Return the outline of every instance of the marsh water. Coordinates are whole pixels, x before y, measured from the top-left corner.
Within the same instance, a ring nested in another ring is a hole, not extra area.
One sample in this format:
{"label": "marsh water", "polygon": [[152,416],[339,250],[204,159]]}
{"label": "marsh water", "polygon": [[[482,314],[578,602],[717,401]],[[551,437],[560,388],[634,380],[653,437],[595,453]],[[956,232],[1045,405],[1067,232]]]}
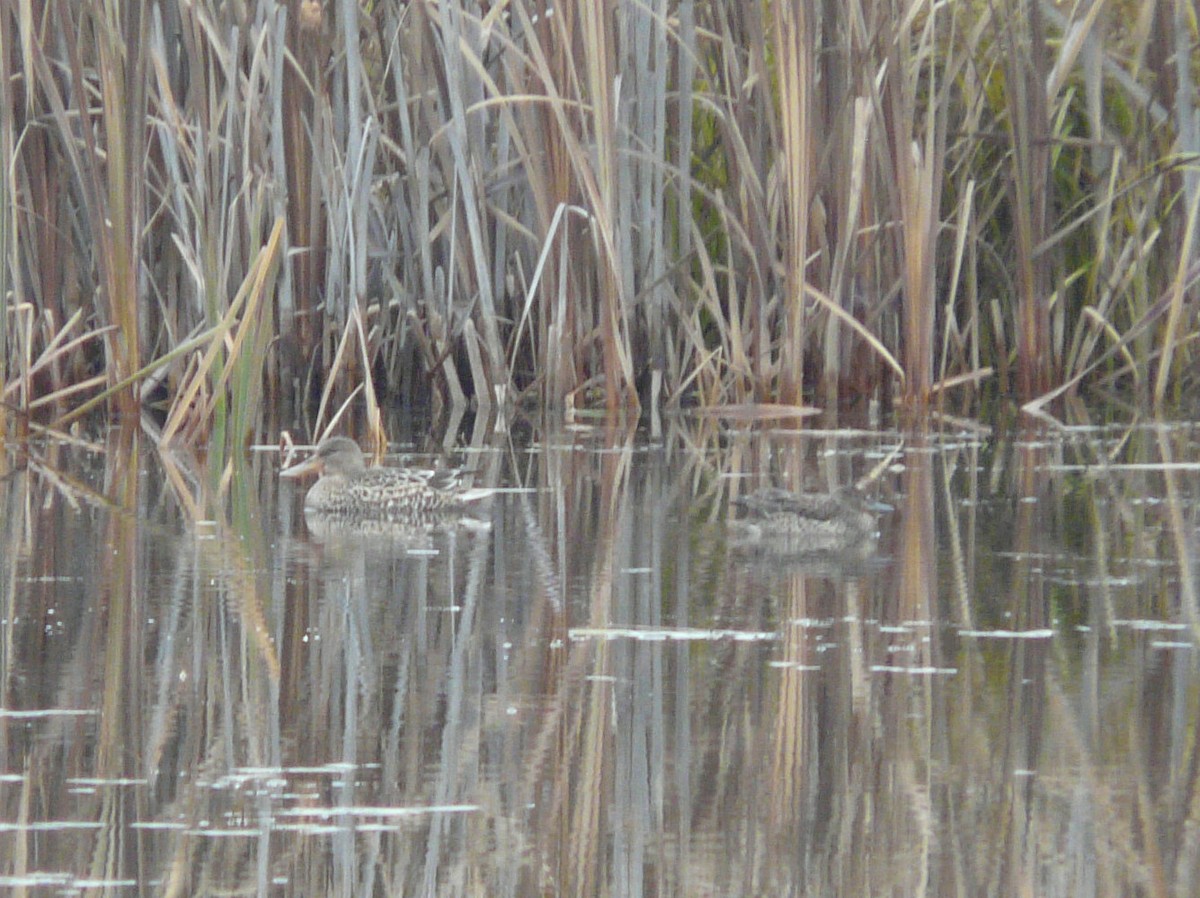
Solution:
{"label": "marsh water", "polygon": [[[474,525],[365,530],[310,527],[302,512],[303,487],[278,480],[279,453],[260,447],[229,461],[160,452],[134,430],[5,450],[0,501],[0,892],[36,895],[932,895],[1192,895],[1196,893],[1200,603],[1197,598],[1200,432],[1194,425],[1047,426],[1001,433],[973,425],[908,432],[807,425],[794,431],[681,419],[659,433],[581,427],[475,437],[454,454],[497,492]],[[778,551],[733,540],[732,497],[767,484],[824,493],[860,480],[881,510],[876,541],[851,553]],[[427,462],[426,444],[394,447]]]}

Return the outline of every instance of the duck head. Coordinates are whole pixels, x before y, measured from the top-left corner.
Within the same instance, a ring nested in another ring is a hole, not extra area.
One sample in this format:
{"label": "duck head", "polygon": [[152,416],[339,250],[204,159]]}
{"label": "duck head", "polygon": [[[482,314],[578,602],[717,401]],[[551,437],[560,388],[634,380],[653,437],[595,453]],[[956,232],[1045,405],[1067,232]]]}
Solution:
{"label": "duck head", "polygon": [[281,477],[290,479],[303,477],[315,473],[321,476],[329,475],[349,475],[365,470],[363,454],[357,443],[346,437],[337,436],[327,438],[319,444],[315,453],[308,459],[281,472]]}

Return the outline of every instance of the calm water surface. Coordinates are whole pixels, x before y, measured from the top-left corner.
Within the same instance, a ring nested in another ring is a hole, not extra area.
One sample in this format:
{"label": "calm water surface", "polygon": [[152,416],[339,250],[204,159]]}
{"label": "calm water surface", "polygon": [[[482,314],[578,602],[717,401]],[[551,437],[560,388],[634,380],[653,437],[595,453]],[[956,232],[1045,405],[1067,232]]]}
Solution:
{"label": "calm water surface", "polygon": [[[740,432],[684,421],[660,438],[590,429],[541,436],[529,446],[482,446],[465,454],[483,482],[505,488],[481,514],[488,526],[354,530],[310,526],[301,512],[302,488],[278,481],[278,454],[259,450],[229,465],[159,452],[129,431],[95,443],[34,443],[28,466],[11,449],[0,458],[0,806],[0,891],[17,894],[206,895],[1195,895],[1199,886],[1195,793],[1200,676],[1196,650],[1200,432],[1191,426],[910,434],[858,431]],[[867,492],[893,509],[880,515],[878,542],[845,553],[812,555],[736,540],[730,499],[767,483],[828,492],[876,470]]]}

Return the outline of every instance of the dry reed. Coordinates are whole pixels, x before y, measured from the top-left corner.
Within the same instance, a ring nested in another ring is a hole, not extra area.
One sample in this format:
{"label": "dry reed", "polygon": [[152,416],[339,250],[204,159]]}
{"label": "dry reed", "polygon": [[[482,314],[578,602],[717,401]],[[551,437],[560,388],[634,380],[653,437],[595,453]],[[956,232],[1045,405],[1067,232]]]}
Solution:
{"label": "dry reed", "polygon": [[[969,409],[987,390],[1032,402],[1115,375],[1160,405],[1193,382],[1195,268],[1183,263],[1194,243],[1197,135],[1187,59],[1161,57],[1162,16],[1122,31],[1095,6],[1068,14],[1036,0],[926,7],[889,2],[635,3],[433,2],[143,5],[0,0],[4,77],[0,130],[5,215],[0,223],[0,389],[8,406],[60,425],[98,404],[123,412],[165,407],[164,438],[237,443],[269,429],[269,413],[322,397],[335,408],[363,389],[373,406],[429,401],[603,408],[628,415],[659,406],[951,401]],[[338,350],[353,331],[359,351]]]}

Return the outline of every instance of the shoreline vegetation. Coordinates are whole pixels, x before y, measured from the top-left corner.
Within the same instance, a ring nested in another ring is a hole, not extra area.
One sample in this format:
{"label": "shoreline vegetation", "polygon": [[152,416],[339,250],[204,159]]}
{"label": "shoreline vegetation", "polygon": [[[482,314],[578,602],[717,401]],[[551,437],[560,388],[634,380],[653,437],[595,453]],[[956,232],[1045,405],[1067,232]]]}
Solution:
{"label": "shoreline vegetation", "polygon": [[347,407],[363,412],[374,439],[382,440],[381,408],[426,403],[601,409],[611,414],[686,407],[756,416],[780,407],[842,407],[867,401],[972,414],[1012,398],[1034,412],[1078,391],[1112,391],[1144,408],[1175,402],[1195,385],[1196,218],[1200,195],[1195,26],[1161,4],[954,3],[680,2],[411,2],[155,3],[0,0],[2,215],[0,222],[0,398],[6,433],[65,426],[97,409],[120,415],[156,412],[161,443],[236,446],[263,433],[265,416],[319,402],[318,426]]}

